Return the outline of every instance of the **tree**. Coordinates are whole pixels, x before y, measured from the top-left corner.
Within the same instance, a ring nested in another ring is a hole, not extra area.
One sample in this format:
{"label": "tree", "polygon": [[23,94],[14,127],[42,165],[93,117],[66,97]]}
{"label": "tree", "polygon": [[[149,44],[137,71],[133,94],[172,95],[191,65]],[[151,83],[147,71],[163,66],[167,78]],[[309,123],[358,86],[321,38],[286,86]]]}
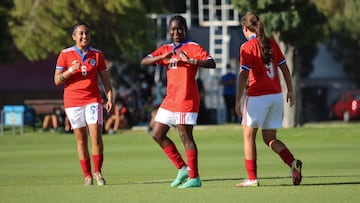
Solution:
{"label": "tree", "polygon": [[313,2],[317,4],[323,9],[325,14],[328,18],[331,32],[330,33],[330,39],[328,45],[329,50],[335,57],[335,58],[343,63],[343,67],[346,72],[351,79],[360,87],[360,78],[358,77],[360,74],[360,40],[360,23],[359,25],[360,17],[360,1],[354,0],[349,0],[345,1],[339,0],[318,0]]}
{"label": "tree", "polygon": [[[255,0],[251,1],[243,0],[233,0],[232,2],[234,6],[238,10],[240,14],[244,14],[248,11],[252,11],[258,15],[264,24],[267,35],[272,36],[279,44],[287,60],[287,63],[292,74],[294,89],[296,97],[297,98],[295,108],[290,108],[286,102],[284,105],[284,114],[283,127],[294,127],[301,124],[301,93],[299,85],[302,77],[304,77],[312,68],[311,62],[316,53],[316,42],[326,38],[325,24],[326,20],[325,16],[319,10],[317,6],[308,0]],[[283,80],[282,85],[284,91],[286,88]]]}
{"label": "tree", "polygon": [[104,51],[104,53],[108,60],[125,60],[131,62],[138,60],[140,52],[151,48],[155,29],[151,29],[152,25],[145,12],[159,6],[159,1],[154,1],[150,8],[144,8],[143,2],[139,0],[123,0],[119,1],[103,0],[78,0],[80,1],[66,0],[59,1],[53,0],[14,0],[16,8],[12,13],[14,17],[19,18],[22,24],[12,26],[11,31],[17,48],[30,60],[46,59],[50,54],[58,54],[60,50],[73,44],[71,37],[71,26],[76,22],[81,21],[88,22],[92,29],[92,45]]}
{"label": "tree", "polygon": [[11,0],[4,0],[0,2],[0,54],[0,62],[5,62],[3,63],[11,62],[13,59],[13,52],[14,50],[13,43],[8,23],[14,23],[13,19],[11,17],[10,12],[14,7],[13,1]]}

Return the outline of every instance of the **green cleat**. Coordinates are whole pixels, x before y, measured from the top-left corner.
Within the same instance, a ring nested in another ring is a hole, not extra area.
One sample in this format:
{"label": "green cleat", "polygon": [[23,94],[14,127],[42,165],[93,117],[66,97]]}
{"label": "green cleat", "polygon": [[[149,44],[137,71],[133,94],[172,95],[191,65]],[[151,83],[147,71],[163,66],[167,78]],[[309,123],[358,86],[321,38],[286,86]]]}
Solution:
{"label": "green cleat", "polygon": [[185,181],[188,177],[188,167],[186,166],[178,170],[178,173],[175,179],[171,184],[171,187],[176,187],[178,186]]}
{"label": "green cleat", "polygon": [[202,183],[201,185],[201,181],[199,177],[195,178],[189,178],[187,182],[186,182],[182,185],[177,188],[190,188],[197,187],[201,187]]}

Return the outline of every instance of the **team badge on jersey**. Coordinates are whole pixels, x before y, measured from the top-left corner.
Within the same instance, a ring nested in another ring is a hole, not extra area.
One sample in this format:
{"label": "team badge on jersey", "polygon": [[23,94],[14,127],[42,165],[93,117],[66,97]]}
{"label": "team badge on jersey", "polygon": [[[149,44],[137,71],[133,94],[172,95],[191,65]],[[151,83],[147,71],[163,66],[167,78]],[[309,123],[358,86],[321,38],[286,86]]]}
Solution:
{"label": "team badge on jersey", "polygon": [[96,60],[94,59],[90,59],[89,63],[91,64],[89,65],[95,66],[96,64]]}

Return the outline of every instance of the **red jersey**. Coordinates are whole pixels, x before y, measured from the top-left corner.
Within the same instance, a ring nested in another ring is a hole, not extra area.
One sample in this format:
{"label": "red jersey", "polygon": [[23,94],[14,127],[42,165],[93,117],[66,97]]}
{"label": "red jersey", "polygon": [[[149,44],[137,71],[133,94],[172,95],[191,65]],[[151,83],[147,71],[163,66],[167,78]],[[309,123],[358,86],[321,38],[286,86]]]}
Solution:
{"label": "red jersey", "polygon": [[247,95],[252,96],[256,96],[270,94],[281,93],[281,88],[278,73],[278,66],[287,62],[279,47],[275,40],[270,39],[272,49],[273,57],[272,63],[266,66],[263,62],[259,45],[257,38],[254,38],[242,44],[240,48],[240,68],[250,71],[249,74],[249,86],[247,91]]}
{"label": "red jersey", "polygon": [[181,61],[178,52],[182,50],[186,53],[189,58],[200,60],[204,60],[211,59],[211,57],[205,49],[200,45],[194,42],[185,42],[176,47],[174,44],[167,44],[163,45],[150,54],[149,57],[159,56],[165,53],[171,52],[176,49],[177,54],[172,56],[171,59],[167,59],[159,61],[156,63],[166,66],[167,78],[167,86],[166,95],[160,107],[175,112],[199,112],[200,97],[197,85],[195,78],[198,70],[198,66],[187,63]]}
{"label": "red jersey", "polygon": [[73,61],[78,60],[81,64],[80,69],[76,70],[70,78],[65,81],[64,90],[64,108],[72,107],[76,107],[83,106],[90,103],[96,102],[101,103],[101,99],[100,92],[98,85],[98,72],[106,69],[105,61],[102,52],[89,46],[87,53],[84,54],[75,46],[62,50],[57,60],[56,69],[65,71],[71,66]]}

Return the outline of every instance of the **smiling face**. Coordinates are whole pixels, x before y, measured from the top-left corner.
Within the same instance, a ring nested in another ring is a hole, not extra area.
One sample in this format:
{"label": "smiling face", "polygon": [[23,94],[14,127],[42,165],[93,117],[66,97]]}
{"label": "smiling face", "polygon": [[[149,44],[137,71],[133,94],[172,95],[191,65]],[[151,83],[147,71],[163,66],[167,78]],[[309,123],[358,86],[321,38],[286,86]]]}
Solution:
{"label": "smiling face", "polygon": [[75,42],[77,47],[81,50],[83,50],[83,51],[87,49],[90,43],[90,34],[89,29],[87,26],[83,25],[80,25],[76,27],[73,32],[72,37]]}
{"label": "smiling face", "polygon": [[178,21],[180,20],[174,20],[172,21],[171,22],[169,28],[170,35],[173,40],[174,43],[176,44],[181,42],[185,40],[186,34],[186,28]]}

